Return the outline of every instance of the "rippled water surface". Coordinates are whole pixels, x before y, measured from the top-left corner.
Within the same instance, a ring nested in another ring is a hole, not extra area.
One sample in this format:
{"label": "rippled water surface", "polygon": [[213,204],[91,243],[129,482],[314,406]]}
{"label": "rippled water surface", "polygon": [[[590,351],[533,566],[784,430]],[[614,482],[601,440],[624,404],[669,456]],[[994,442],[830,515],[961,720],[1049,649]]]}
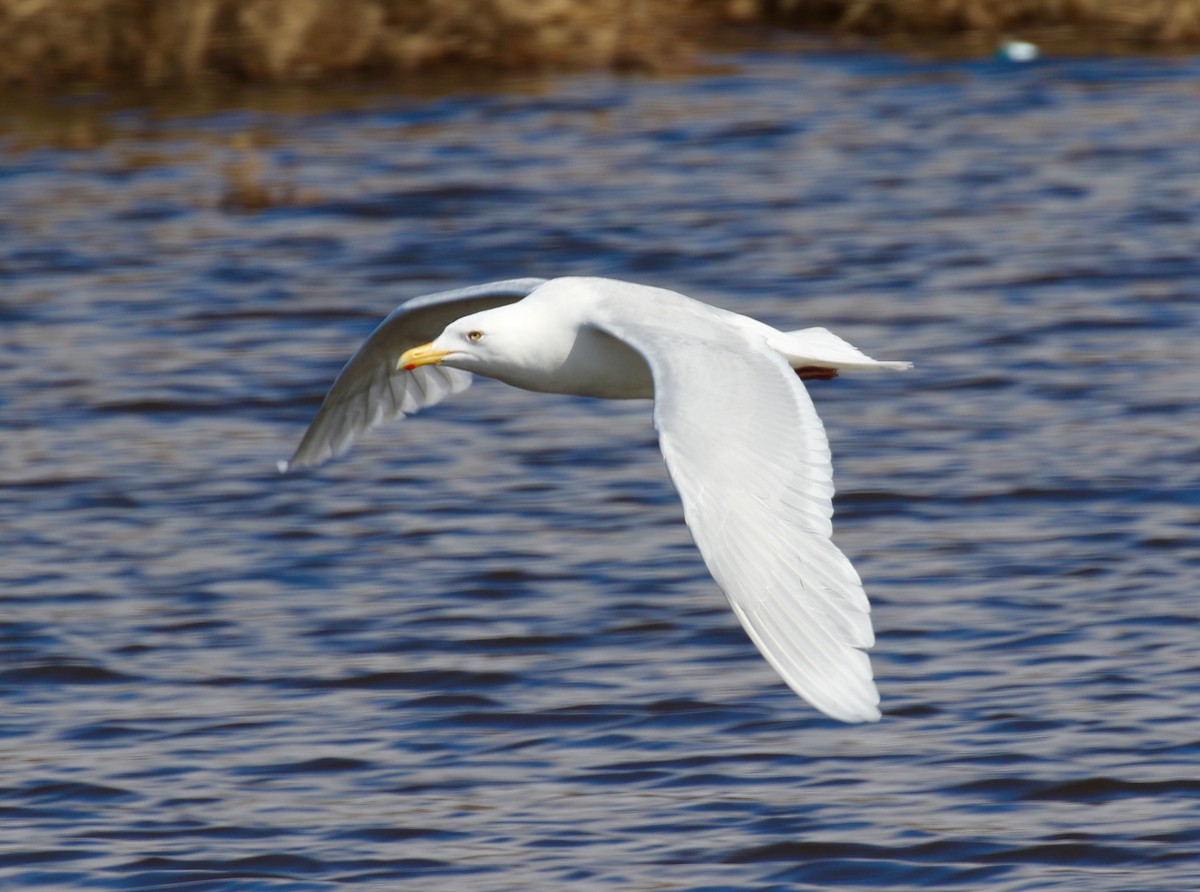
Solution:
{"label": "rippled water surface", "polygon": [[[587,76],[421,98],[396,93],[256,94],[227,106],[74,101],[0,115],[0,808],[0,888],[123,889],[713,890],[790,889],[1184,890],[1200,887],[1200,461],[1196,345],[1200,336],[1200,63],[1186,59],[1053,62],[1026,68],[848,55],[778,53],[738,57],[714,74],[663,80]],[[839,490],[834,534],[866,578],[880,640],[873,654],[886,716],[877,726],[846,726],[824,718],[786,690],[746,639],[692,546],[655,445],[648,407],[531,395],[483,380],[457,400],[373,436],[320,474],[276,476],[339,366],[378,319],[406,296],[514,275],[603,274],[664,285],[789,328],[824,324],[876,356],[916,360],[908,375],[851,375],[810,386],[831,434]]]}

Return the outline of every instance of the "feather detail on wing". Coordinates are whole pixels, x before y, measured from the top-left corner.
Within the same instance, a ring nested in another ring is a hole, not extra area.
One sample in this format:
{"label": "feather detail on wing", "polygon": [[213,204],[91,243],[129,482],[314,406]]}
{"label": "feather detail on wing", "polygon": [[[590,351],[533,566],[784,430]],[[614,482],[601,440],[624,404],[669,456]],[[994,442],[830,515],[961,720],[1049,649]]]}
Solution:
{"label": "feather detail on wing", "polygon": [[843,721],[875,721],[880,715],[869,659],[861,650],[874,644],[867,599],[856,571],[830,539],[833,489],[828,441],[808,394],[783,356],[720,311],[704,312],[682,305],[661,304],[648,322],[644,301],[638,314],[600,311],[594,325],[638,350],[647,361],[655,382],[655,420],[666,465],[681,497],[688,526],[705,561],[752,640],[789,686],[816,708]]}
{"label": "feather detail on wing", "polygon": [[367,430],[433,405],[448,396],[468,388],[472,376],[467,372],[442,366],[425,366],[409,371],[396,368],[397,359],[405,350],[436,338],[449,323],[465,315],[521,300],[545,281],[529,278],[496,282],[414,298],[398,307],[376,328],[339,373],[291,459],[277,463],[280,473],[319,465],[345,452]]}

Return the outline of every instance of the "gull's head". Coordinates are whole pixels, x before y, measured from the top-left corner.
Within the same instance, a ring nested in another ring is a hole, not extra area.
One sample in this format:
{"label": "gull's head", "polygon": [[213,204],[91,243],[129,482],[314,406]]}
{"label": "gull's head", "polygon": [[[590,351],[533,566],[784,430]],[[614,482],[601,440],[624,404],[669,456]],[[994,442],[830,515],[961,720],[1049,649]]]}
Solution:
{"label": "gull's head", "polygon": [[400,356],[396,366],[410,371],[421,366],[440,364],[505,380],[524,377],[545,364],[545,358],[541,355],[547,343],[546,332],[526,313],[520,312],[516,304],[484,311],[463,317],[449,324],[435,340],[408,350]]}

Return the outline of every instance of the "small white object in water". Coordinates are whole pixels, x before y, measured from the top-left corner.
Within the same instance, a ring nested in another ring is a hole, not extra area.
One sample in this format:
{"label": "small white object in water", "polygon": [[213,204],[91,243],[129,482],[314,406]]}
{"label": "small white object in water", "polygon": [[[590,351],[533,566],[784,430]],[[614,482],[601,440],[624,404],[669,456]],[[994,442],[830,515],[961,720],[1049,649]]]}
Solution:
{"label": "small white object in water", "polygon": [[280,472],[314,466],[345,452],[360,434],[384,421],[417,411],[467,387],[473,371],[528,390],[619,399],[654,398],[654,419],[667,469],[681,497],[687,524],[706,563],[753,642],[792,689],[819,710],[844,722],[877,721],[879,700],[866,650],[874,643],[869,604],[856,571],[831,540],[832,494],[830,454],[823,426],[800,378],[831,378],[840,369],[909,369],[910,362],[877,362],[822,327],[783,332],[755,320],[659,288],[600,278],[517,279],[421,297],[403,304],[384,320],[342,370],[290,461],[280,463]]}
{"label": "small white object in water", "polygon": [[1011,39],[1006,39],[1000,43],[997,53],[998,57],[1004,60],[1019,63],[1027,63],[1036,60],[1040,54],[1039,47],[1035,44],[1026,41]]}

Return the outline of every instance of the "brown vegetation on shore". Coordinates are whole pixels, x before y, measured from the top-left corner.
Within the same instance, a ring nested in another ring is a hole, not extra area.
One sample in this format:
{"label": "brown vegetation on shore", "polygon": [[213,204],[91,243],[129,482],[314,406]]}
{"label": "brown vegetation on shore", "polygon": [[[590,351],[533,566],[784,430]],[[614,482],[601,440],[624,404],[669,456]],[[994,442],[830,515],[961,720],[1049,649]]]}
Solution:
{"label": "brown vegetation on shore", "polygon": [[454,65],[506,69],[607,67],[645,69],[667,69],[687,60],[693,41],[722,23],[780,23],[880,36],[961,33],[986,36],[1032,28],[1058,27],[1150,47],[1200,41],[1200,0],[522,0],[0,0],[0,85],[173,84],[209,79],[236,81],[280,81],[348,74],[378,76]]}
{"label": "brown vegetation on shore", "polygon": [[349,0],[0,0],[0,84],[129,83],[185,83],[207,78],[248,81],[281,81],[342,74],[380,75],[450,65],[520,69],[540,67],[653,67],[656,61],[681,55],[676,26],[690,0]]}

